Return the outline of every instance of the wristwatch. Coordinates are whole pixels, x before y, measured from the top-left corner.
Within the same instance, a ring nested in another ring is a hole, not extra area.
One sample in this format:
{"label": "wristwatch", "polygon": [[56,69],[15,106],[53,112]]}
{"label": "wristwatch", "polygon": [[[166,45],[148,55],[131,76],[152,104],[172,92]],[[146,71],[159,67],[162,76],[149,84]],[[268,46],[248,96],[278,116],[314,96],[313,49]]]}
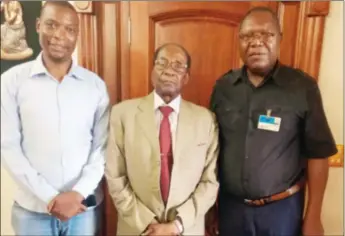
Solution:
{"label": "wristwatch", "polygon": [[179,234],[182,234],[183,230],[184,230],[182,222],[182,220],[178,217],[175,221],[174,219],[174,223],[177,228],[179,232]]}

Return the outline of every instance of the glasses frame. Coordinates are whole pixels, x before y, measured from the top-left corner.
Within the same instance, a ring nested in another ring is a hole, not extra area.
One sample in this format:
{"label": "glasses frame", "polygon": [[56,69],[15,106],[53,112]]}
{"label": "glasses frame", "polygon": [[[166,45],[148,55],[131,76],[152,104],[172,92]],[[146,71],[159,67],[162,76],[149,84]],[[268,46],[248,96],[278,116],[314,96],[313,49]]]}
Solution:
{"label": "glasses frame", "polygon": [[[160,70],[164,70],[170,67],[176,72],[182,74],[188,71],[188,65],[186,64],[181,65],[181,64],[175,61],[171,61],[163,60],[165,61],[165,65],[158,64],[158,62],[162,61],[162,59],[157,59],[154,61],[154,65],[157,69],[157,67],[161,67]],[[177,65],[181,68],[175,68],[177,67],[173,65]]]}

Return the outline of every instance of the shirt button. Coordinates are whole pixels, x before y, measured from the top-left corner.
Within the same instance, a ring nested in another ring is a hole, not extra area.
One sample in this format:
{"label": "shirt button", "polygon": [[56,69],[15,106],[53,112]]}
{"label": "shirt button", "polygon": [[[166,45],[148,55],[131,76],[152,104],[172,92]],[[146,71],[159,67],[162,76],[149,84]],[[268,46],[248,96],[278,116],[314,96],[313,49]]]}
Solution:
{"label": "shirt button", "polygon": [[248,159],[250,157],[247,156],[244,158]]}

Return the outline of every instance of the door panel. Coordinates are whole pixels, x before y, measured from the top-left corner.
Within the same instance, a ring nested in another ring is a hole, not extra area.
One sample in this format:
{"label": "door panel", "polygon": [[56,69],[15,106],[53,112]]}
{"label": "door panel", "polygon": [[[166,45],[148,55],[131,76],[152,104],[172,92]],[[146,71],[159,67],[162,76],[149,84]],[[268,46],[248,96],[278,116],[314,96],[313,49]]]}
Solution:
{"label": "door panel", "polygon": [[[151,92],[152,88],[150,80],[150,75],[153,64],[153,55],[156,48],[166,43],[172,42],[180,44],[185,47],[190,54],[192,59],[191,74],[191,80],[182,93],[184,98],[200,105],[207,106],[209,100],[209,96],[216,80],[230,68],[235,68],[239,67],[241,63],[239,58],[238,45],[238,26],[241,19],[253,5],[258,5],[250,2],[156,2],[130,2],[131,32],[130,61],[130,98],[144,96]],[[265,4],[276,9],[277,5],[266,2],[260,4]]]}
{"label": "door panel", "polygon": [[[190,81],[183,93],[184,98],[191,101],[199,104],[206,105],[208,101],[206,96],[203,96],[204,93],[210,94],[215,79],[222,73],[229,69],[229,65],[238,66],[239,62],[236,47],[238,43],[236,35],[237,25],[224,19],[214,18],[210,18],[206,20],[201,16],[196,15],[194,16],[177,18],[158,21],[154,22],[154,34],[150,35],[150,39],[156,38],[150,42],[155,45],[155,48],[168,42],[174,42],[182,45],[190,52],[192,60],[191,74]],[[215,34],[209,34],[212,30]],[[153,56],[151,51],[150,56]],[[151,85],[148,89],[151,90]]]}

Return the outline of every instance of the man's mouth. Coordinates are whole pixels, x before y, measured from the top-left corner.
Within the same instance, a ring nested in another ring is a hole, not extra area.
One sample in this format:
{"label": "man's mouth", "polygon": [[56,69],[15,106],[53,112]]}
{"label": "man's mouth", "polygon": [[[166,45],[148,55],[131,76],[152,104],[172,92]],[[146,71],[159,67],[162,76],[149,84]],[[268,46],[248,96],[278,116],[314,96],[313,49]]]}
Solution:
{"label": "man's mouth", "polygon": [[255,53],[251,53],[250,52],[249,57],[256,57],[263,56],[266,54],[258,52],[253,52]]}
{"label": "man's mouth", "polygon": [[49,45],[53,50],[60,51],[64,51],[65,49],[65,47],[61,45],[57,44],[49,44]]}
{"label": "man's mouth", "polygon": [[174,85],[174,82],[170,80],[162,80],[162,82],[161,80],[162,84],[167,85]]}

